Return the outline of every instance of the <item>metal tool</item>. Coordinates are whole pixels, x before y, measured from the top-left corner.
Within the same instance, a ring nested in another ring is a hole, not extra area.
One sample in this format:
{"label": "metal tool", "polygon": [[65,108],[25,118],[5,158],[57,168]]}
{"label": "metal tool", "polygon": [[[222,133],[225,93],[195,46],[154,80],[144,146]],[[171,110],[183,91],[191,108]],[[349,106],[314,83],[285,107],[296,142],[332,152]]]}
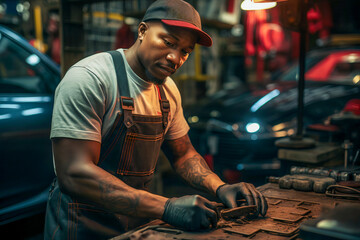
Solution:
{"label": "metal tool", "polygon": [[[330,185],[326,190],[325,194],[327,195],[325,196],[344,198],[358,200],[360,200],[360,191],[354,188],[346,186],[340,185]],[[346,193],[343,192],[346,191]]]}
{"label": "metal tool", "polygon": [[268,176],[267,181],[273,183],[278,183],[280,188],[285,189],[293,189],[301,191],[313,191],[319,193],[325,193],[327,187],[336,183],[335,179],[328,177],[312,175],[300,174],[295,174],[293,175],[286,175],[282,177],[269,177]]}

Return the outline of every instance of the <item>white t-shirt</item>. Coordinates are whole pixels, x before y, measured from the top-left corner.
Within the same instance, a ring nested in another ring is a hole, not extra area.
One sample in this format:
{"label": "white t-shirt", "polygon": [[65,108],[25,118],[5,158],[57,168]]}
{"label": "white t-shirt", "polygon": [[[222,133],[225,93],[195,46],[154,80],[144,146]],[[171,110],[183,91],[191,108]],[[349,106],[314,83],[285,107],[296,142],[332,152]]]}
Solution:
{"label": "white t-shirt", "polygon": [[[119,93],[117,84],[116,75],[111,55],[107,53],[99,53],[83,59],[70,68],[56,89],[52,121],[50,138],[62,137],[75,139],[90,140],[101,142],[111,128],[120,109],[119,100]],[[134,114],[149,115],[161,115],[160,105],[158,95],[158,91],[155,85],[144,80],[135,74],[127,62],[122,49],[118,49],[122,54],[124,60],[128,78],[130,95],[134,100]],[[166,96],[170,103],[169,123],[165,133],[165,139],[177,139],[187,134],[189,127],[184,117],[183,112],[180,93],[176,85],[172,79],[168,77],[163,85]]]}

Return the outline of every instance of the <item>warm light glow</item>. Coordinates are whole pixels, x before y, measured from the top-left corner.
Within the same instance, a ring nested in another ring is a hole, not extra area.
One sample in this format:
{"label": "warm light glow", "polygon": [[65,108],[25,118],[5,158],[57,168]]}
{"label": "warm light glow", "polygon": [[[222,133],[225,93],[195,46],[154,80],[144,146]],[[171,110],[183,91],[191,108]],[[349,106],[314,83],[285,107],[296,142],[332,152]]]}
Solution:
{"label": "warm light glow", "polygon": [[235,131],[239,130],[239,125],[237,124],[233,124],[232,127],[233,131]]}
{"label": "warm light glow", "polygon": [[345,61],[352,63],[354,63],[359,62],[360,58],[360,55],[356,53],[350,53],[352,54],[345,55],[342,60]]}
{"label": "warm light glow", "polygon": [[260,10],[272,8],[276,6],[278,4],[275,2],[271,2],[255,3],[254,0],[244,0],[241,5],[241,9],[246,10]]}
{"label": "warm light glow", "polygon": [[285,124],[283,123],[279,123],[281,124],[278,124],[272,127],[272,130],[275,132],[282,130],[285,128]]}
{"label": "warm light glow", "polygon": [[284,137],[288,135],[286,131],[278,131],[280,132],[275,132],[274,135],[276,137]]}
{"label": "warm light glow", "polygon": [[353,83],[356,84],[360,82],[360,75],[356,75],[353,79]]}
{"label": "warm light glow", "polygon": [[188,118],[188,122],[191,123],[197,123],[199,120],[198,116],[192,116]]}
{"label": "warm light glow", "polygon": [[295,130],[293,129],[289,129],[287,132],[288,135],[290,136],[294,134],[295,132]]}

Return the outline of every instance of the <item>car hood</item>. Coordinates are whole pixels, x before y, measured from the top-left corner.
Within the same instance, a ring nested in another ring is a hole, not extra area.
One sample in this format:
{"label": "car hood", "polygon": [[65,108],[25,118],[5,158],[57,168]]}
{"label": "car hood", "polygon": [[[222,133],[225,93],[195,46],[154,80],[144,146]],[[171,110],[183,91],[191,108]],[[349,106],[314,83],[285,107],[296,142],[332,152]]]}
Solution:
{"label": "car hood", "polygon": [[[203,123],[211,119],[217,119],[229,124],[242,122],[255,121],[265,122],[268,124],[275,124],[282,120],[289,120],[295,116],[298,108],[298,90],[296,82],[285,82],[271,85],[269,89],[243,90],[239,90],[243,92],[237,95],[229,94],[225,92],[211,98],[205,100],[185,109],[185,115],[190,125],[195,125]],[[336,100],[336,99],[354,95],[359,97],[359,86],[341,85],[330,84],[319,82],[313,82],[307,81],[304,93],[304,104],[305,108],[314,103],[319,104],[330,99]],[[191,121],[194,116],[198,117],[197,121]],[[307,114],[305,110],[304,115]],[[344,106],[338,106],[341,108]],[[317,116],[311,116],[316,118]]]}

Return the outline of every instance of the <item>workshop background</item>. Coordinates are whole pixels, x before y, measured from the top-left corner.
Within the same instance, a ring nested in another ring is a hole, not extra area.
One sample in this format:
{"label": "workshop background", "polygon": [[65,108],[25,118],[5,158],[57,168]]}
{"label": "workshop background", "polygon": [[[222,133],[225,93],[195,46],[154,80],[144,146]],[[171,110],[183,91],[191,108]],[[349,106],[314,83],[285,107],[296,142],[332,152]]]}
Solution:
{"label": "workshop background", "polygon": [[[282,176],[282,184],[289,184],[290,174],[305,173],[313,174],[315,170],[325,170],[319,175],[332,172],[336,181],[352,181],[358,188],[360,183],[359,165],[360,133],[360,0],[285,0],[281,1],[257,0],[188,0],[200,13],[204,30],[212,37],[214,43],[211,48],[196,46],[186,63],[173,77],[182,95],[184,114],[191,128],[189,135],[195,147],[205,159],[212,170],[228,183],[247,181],[259,187],[269,182],[280,184]],[[54,176],[49,135],[54,90],[69,67],[82,58],[99,52],[130,47],[137,38],[137,27],[146,9],[154,1],[150,0],[85,1],[77,0],[0,0],[0,205],[0,232],[12,234],[10,239],[42,239],[44,213],[48,190]],[[181,181],[172,171],[163,154],[160,155],[152,191],[168,197],[199,193]],[[214,201],[213,196],[203,193],[200,194]]]}

